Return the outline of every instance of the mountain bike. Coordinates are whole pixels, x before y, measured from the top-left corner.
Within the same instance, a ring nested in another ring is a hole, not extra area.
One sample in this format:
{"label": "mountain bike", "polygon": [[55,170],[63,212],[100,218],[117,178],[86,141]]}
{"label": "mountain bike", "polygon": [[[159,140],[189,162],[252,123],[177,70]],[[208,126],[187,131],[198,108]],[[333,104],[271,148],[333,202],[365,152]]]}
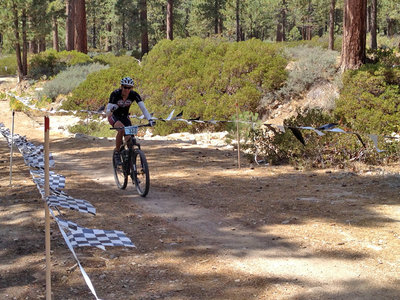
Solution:
{"label": "mountain bike", "polygon": [[120,163],[117,162],[113,153],[113,165],[115,181],[119,189],[125,189],[127,186],[129,176],[130,177],[140,196],[144,197],[148,194],[150,186],[150,178],[148,165],[146,157],[135,137],[137,134],[139,127],[147,127],[151,125],[147,124],[145,125],[140,125],[128,126],[117,128],[109,128],[112,130],[124,130],[124,137],[129,136],[129,139],[125,138],[123,143],[119,150],[120,158]]}

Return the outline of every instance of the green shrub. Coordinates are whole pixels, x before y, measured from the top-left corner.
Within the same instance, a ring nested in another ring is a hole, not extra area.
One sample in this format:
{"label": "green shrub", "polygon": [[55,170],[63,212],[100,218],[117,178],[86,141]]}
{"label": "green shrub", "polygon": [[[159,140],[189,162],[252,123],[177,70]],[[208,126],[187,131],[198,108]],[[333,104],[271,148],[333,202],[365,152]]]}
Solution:
{"label": "green shrub", "polygon": [[302,39],[302,36],[298,28],[296,27],[298,26],[294,26],[290,31],[288,35],[288,40],[291,41],[298,41]]}
{"label": "green shrub", "polygon": [[[377,41],[378,47],[383,48],[388,48],[393,49],[398,48],[398,46],[400,42],[400,35],[394,35],[393,37],[389,37],[386,35],[382,34],[378,34],[377,39]],[[370,39],[370,34],[368,34],[367,37],[367,45],[369,45],[371,44]]]}
{"label": "green shrub", "polygon": [[391,68],[391,67],[400,65],[400,57],[395,54],[395,49],[384,46],[382,46],[375,50],[369,49],[367,49],[367,56],[371,64],[372,63],[378,63],[378,62],[386,67]]}
{"label": "green shrub", "polygon": [[68,66],[71,66],[79,64],[84,64],[91,63],[92,61],[90,57],[86,54],[75,50],[69,51],[65,51],[65,50],[60,52],[56,52],[56,56],[58,61],[62,63],[64,63]]}
{"label": "green shrub", "polygon": [[[375,149],[373,143],[367,136],[363,135],[361,137],[366,146],[365,149],[355,134],[348,134],[329,132],[325,132],[325,136],[320,136],[311,130],[302,130],[300,131],[305,141],[305,146],[296,138],[291,130],[287,128],[285,132],[280,132],[274,128],[264,128],[253,131],[253,138],[255,141],[252,153],[257,153],[269,163],[273,164],[288,163],[300,168],[307,168],[342,167],[350,166],[353,161],[359,161],[371,164],[381,164],[387,161],[387,157],[392,157],[399,158],[399,153],[394,144],[384,144],[379,146],[388,152],[378,153]],[[316,128],[324,124],[335,122],[335,118],[331,115],[325,114],[321,110],[311,109],[312,110],[299,111],[297,116],[289,119],[285,120],[284,125],[293,127],[308,126]]]}
{"label": "green shrub", "polygon": [[346,72],[343,77],[343,87],[340,94],[340,98],[337,100],[335,112],[337,116],[343,123],[357,131],[365,133],[380,134],[389,134],[400,131],[400,113],[398,108],[400,105],[400,69],[384,66],[379,63],[377,64],[367,64],[361,67],[359,70]]}
{"label": "green shrub", "polygon": [[70,66],[78,64],[83,64],[90,63],[91,61],[90,57],[83,53],[74,50],[72,51],[66,51],[58,52],[53,49],[51,49],[32,56],[29,61],[29,65],[28,70],[29,76],[36,79],[40,78],[44,76],[48,77],[53,76]]}
{"label": "green shrub", "polygon": [[108,103],[109,97],[111,92],[119,87],[121,78],[128,76],[132,77],[138,83],[137,76],[139,72],[139,66],[136,61],[131,63],[126,63],[123,65],[112,67],[91,73],[87,76],[86,80],[80,83],[78,87],[73,90],[72,95],[67,99],[69,100],[63,102],[62,108],[67,109],[79,109],[77,108],[96,110]]}
{"label": "green shrub", "polygon": [[134,57],[126,55],[118,56],[113,55],[115,54],[109,53],[105,53],[103,54],[99,54],[93,57],[93,61],[96,62],[113,67],[114,66],[118,66],[123,65],[127,63],[134,63],[138,61],[134,58]]}
{"label": "green shrub", "polygon": [[[173,109],[179,110],[183,109],[185,118],[199,117],[206,120],[212,118],[226,120],[235,114],[235,103],[237,102],[241,111],[257,112],[260,100],[264,94],[279,88],[287,78],[285,67],[287,62],[278,52],[278,46],[265,43],[255,39],[237,43],[231,43],[216,39],[188,38],[190,39],[177,39],[173,41],[165,40],[158,43],[142,61],[142,89],[148,100],[148,107],[153,111],[166,115]],[[183,122],[178,127],[183,128],[187,127]],[[170,126],[169,122],[159,126]],[[163,133],[169,130],[163,129]]]}
{"label": "green shrub", "polygon": [[237,132],[239,131],[241,147],[244,150],[253,148],[254,144],[253,136],[253,132],[255,128],[260,127],[261,123],[258,114],[246,111],[239,114],[237,120],[235,115],[228,124],[227,122],[226,128],[228,132],[227,138],[227,142],[230,143],[234,140],[237,140]]}
{"label": "green shrub", "polygon": [[10,55],[8,56],[0,57],[0,75],[3,76],[12,75],[16,75],[17,71],[17,64],[15,55]]}
{"label": "green shrub", "polygon": [[88,121],[90,122],[82,121],[78,124],[71,126],[68,127],[69,132],[74,133],[80,133],[92,136],[99,137],[114,137],[115,135],[115,131],[109,130],[110,126],[107,122],[103,122],[99,119],[97,118],[93,120]]}
{"label": "green shrub", "polygon": [[85,80],[88,74],[107,68],[107,67],[101,64],[97,63],[85,65],[75,65],[68,67],[65,71],[61,71],[55,78],[50,81],[46,82],[43,87],[43,90],[38,93],[38,98],[46,97],[54,99],[61,94],[66,95],[76,88],[81,83]]}
{"label": "green shrub", "polygon": [[15,111],[26,111],[27,109],[27,108],[23,103],[19,101],[14,97],[10,96],[10,100],[9,104],[11,109]]}
{"label": "green shrub", "polygon": [[312,48],[308,46],[298,46],[300,47],[286,48],[286,54],[293,62],[293,63],[289,71],[289,75],[284,87],[278,91],[278,96],[286,99],[300,94],[308,90],[311,86],[317,82],[323,82],[332,81],[336,74],[337,69],[336,65],[338,53],[334,51],[325,50],[321,48]]}

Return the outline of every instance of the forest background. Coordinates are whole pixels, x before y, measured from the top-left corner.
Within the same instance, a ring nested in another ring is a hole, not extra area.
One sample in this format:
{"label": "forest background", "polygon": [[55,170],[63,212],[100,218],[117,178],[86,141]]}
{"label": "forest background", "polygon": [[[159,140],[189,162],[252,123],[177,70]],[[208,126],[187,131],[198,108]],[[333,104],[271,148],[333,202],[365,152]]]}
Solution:
{"label": "forest background", "polygon": [[[239,105],[240,119],[260,121],[270,118],[271,109],[303,97],[315,85],[331,84],[339,90],[332,104],[300,112],[294,117],[285,121],[286,125],[318,126],[323,122],[337,122],[351,130],[366,134],[372,133],[386,135],[398,133],[400,128],[398,107],[400,103],[399,85],[400,81],[399,56],[400,5],[396,0],[346,1],[298,0],[294,1],[276,0],[238,1],[227,0],[157,1],[75,1],[49,1],[41,0],[27,1],[7,0],[1,2],[0,36],[1,48],[0,74],[17,74],[21,79],[30,79],[29,83],[41,87],[33,101],[40,107],[60,102],[63,108],[72,109],[82,108],[97,109],[107,103],[109,93],[116,88],[121,77],[129,75],[135,79],[137,88],[151,110],[165,117],[172,109],[183,110],[186,118],[199,117],[203,119],[219,118],[225,120],[235,118],[235,106]],[[383,156],[359,146],[356,140],[345,137],[329,137],[317,140],[311,135],[305,135],[312,146],[303,147],[287,133],[277,133],[266,137],[264,132],[247,128],[241,128],[248,148],[261,136],[260,146],[272,162],[303,160],[311,157],[310,164],[320,166],[322,161],[335,163],[360,157],[369,162],[383,162]],[[160,124],[156,127],[155,132],[165,134],[175,131],[222,130],[220,125],[190,127],[184,124]],[[385,159],[398,157],[396,144],[380,139],[386,151]],[[347,151],[337,150],[337,145],[346,144]],[[23,107],[14,101],[12,105]]]}

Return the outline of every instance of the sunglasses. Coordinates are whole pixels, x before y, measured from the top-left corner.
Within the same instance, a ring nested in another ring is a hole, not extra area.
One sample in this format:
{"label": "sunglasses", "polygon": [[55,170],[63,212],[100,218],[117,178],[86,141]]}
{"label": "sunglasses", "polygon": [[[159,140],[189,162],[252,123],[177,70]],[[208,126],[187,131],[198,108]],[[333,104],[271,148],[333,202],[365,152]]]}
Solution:
{"label": "sunglasses", "polygon": [[132,87],[130,86],[122,86],[124,90],[125,89],[132,89]]}

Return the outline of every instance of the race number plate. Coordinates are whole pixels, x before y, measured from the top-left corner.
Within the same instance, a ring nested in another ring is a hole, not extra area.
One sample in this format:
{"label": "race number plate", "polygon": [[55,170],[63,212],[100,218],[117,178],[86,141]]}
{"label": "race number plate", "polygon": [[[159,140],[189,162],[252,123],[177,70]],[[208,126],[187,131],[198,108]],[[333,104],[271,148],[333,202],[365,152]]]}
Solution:
{"label": "race number plate", "polygon": [[124,126],[125,135],[136,135],[138,131],[138,127],[136,126],[126,126],[125,128]]}

